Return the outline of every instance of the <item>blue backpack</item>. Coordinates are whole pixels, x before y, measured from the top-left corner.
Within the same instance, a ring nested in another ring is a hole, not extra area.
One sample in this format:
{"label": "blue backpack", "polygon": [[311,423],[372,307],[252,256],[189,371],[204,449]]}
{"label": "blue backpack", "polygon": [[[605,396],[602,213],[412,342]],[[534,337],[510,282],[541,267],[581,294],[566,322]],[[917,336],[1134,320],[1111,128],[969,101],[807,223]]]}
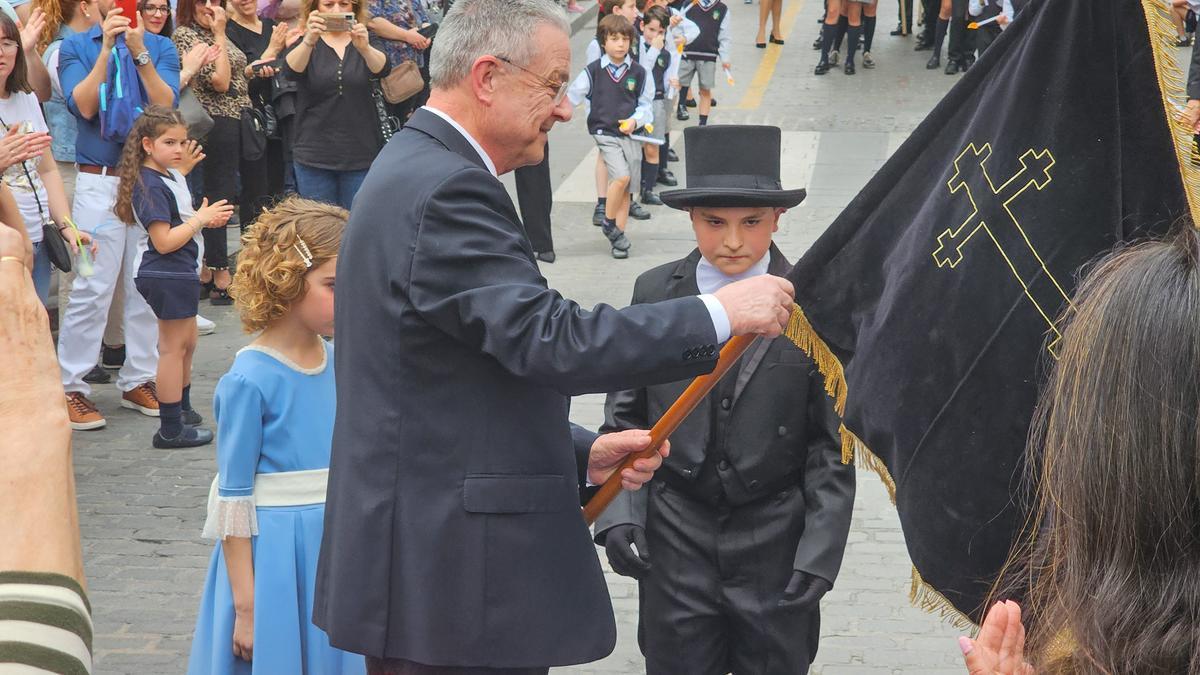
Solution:
{"label": "blue backpack", "polygon": [[146,95],[137,73],[135,64],[122,35],[117,37],[117,41],[111,51],[106,81],[99,86],[101,136],[105,140],[123,144],[133,127],[134,122],[143,111],[146,99]]}

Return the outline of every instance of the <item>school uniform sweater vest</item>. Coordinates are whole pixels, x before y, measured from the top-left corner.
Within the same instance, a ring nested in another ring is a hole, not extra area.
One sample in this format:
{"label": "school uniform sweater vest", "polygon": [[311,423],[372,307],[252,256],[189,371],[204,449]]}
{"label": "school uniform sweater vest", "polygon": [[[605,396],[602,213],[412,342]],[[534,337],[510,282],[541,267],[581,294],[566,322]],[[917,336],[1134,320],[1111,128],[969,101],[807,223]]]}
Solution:
{"label": "school uniform sweater vest", "polygon": [[701,5],[695,5],[687,13],[687,18],[693,21],[700,29],[699,36],[685,47],[684,57],[693,61],[714,61],[718,58],[720,28],[728,10],[723,2],[718,1],[706,9]]}
{"label": "school uniform sweater vest", "polygon": [[615,81],[609,72],[598,59],[586,67],[591,83],[591,88],[587,98],[590,104],[590,110],[587,121],[589,133],[616,136],[623,136],[619,129],[619,122],[632,116],[637,108],[639,96],[647,76],[645,69],[638,63],[632,61]]}
{"label": "school uniform sweater vest", "polygon": [[666,73],[670,67],[672,60],[672,54],[668,48],[664,48],[660,53],[655,62],[651,72],[652,80],[655,86],[656,92],[654,98],[656,100],[664,100],[667,89]]}
{"label": "school uniform sweater vest", "polygon": [[982,11],[978,17],[972,18],[973,21],[982,21],[996,16],[1002,13],[1002,0],[988,0],[984,3]]}

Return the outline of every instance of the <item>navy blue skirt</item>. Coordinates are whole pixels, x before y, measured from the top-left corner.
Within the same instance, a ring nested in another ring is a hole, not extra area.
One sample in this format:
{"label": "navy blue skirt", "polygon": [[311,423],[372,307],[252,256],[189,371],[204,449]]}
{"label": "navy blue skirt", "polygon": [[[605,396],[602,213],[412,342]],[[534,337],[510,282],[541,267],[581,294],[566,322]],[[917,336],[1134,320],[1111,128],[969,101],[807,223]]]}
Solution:
{"label": "navy blue skirt", "polygon": [[161,278],[156,277],[136,277],[135,286],[159,320],[174,320],[194,317],[198,314],[200,286],[200,279]]}

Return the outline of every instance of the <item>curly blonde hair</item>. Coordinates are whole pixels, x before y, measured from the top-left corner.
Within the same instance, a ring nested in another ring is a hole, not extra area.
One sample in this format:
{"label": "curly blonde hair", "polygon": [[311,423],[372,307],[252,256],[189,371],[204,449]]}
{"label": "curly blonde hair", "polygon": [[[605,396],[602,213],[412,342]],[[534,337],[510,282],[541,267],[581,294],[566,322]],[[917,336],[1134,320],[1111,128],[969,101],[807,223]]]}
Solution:
{"label": "curly blonde hair", "polygon": [[[242,237],[242,247],[229,293],[235,300],[245,333],[259,332],[288,313],[293,304],[304,296],[307,290],[306,275],[311,269],[321,265],[337,256],[344,228],[349,215],[346,210],[334,205],[291,196],[263,212]],[[310,265],[304,258],[311,255]]]}

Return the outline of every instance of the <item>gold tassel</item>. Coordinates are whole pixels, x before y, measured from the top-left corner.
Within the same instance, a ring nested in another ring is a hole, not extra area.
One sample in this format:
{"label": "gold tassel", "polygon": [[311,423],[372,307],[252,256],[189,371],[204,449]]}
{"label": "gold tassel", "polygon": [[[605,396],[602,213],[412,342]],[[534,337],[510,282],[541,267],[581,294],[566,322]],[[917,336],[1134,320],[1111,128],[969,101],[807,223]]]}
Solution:
{"label": "gold tassel", "polygon": [[1193,131],[1182,122],[1177,111],[1187,101],[1186,86],[1187,77],[1177,61],[1176,34],[1170,14],[1170,4],[1161,0],[1142,0],[1156,72],[1169,130],[1175,143],[1177,159],[1194,226],[1200,227],[1200,169],[1196,164],[1200,159],[1200,154],[1196,149]]}
{"label": "gold tassel", "polygon": [[[842,364],[818,335],[801,308],[795,304],[784,335],[813,360],[824,379],[826,392],[834,401],[834,407],[839,417],[844,418],[848,389]],[[874,472],[883,483],[894,506],[896,502],[896,484],[884,462],[869,449],[862,440],[843,424],[838,427],[841,440],[842,462],[846,464],[854,463],[856,467]],[[924,582],[917,569],[913,566],[910,601],[922,610],[938,615],[964,631],[975,625],[968,617],[960,612],[940,593]]]}

